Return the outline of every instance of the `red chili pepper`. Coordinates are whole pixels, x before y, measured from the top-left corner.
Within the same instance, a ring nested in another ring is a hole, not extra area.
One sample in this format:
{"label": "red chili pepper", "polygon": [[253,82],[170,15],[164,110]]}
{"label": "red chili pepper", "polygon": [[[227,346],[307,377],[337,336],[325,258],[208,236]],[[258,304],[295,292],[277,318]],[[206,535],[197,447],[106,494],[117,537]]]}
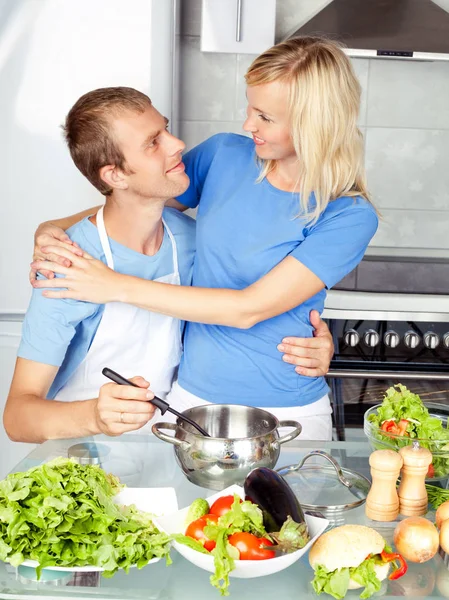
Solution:
{"label": "red chili pepper", "polygon": [[381,557],[384,562],[394,562],[399,561],[399,566],[387,577],[391,580],[395,580],[403,576],[407,572],[408,566],[406,562],[402,556],[398,553],[388,553],[382,550]]}
{"label": "red chili pepper", "polygon": [[429,478],[433,478],[435,475],[435,471],[433,465],[434,464],[430,464],[428,468],[428,471],[426,477]]}

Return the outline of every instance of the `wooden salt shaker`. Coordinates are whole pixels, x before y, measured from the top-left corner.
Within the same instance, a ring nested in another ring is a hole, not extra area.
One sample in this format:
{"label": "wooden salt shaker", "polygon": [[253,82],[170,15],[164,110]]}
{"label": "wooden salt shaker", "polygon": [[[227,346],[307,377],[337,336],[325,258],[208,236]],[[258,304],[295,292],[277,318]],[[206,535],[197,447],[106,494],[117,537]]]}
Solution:
{"label": "wooden salt shaker", "polygon": [[425,487],[425,480],[429,466],[432,462],[432,453],[427,449],[421,447],[416,440],[411,445],[401,448],[399,452],[403,460],[403,464],[400,485],[398,491],[400,506],[399,511],[401,515],[408,516],[420,516],[427,514],[428,502],[427,491]]}
{"label": "wooden salt shaker", "polygon": [[402,457],[396,452],[392,450],[376,450],[370,454],[369,462],[371,469],[372,484],[366,500],[365,510],[367,518],[377,521],[392,521],[396,519],[399,513],[399,500],[396,488],[396,484],[403,461]]}

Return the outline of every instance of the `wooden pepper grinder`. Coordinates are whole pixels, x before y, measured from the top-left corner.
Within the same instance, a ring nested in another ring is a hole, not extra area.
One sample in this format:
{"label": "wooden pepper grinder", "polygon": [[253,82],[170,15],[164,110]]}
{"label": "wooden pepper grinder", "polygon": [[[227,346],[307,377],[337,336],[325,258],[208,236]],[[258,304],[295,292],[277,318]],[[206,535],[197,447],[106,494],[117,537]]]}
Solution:
{"label": "wooden pepper grinder", "polygon": [[396,519],[399,513],[399,500],[396,488],[396,484],[403,461],[402,457],[396,452],[392,450],[377,450],[372,452],[369,458],[369,462],[371,469],[372,484],[368,495],[366,501],[365,509],[366,515],[369,519],[379,521],[392,521]]}
{"label": "wooden pepper grinder", "polygon": [[425,480],[429,466],[432,462],[432,453],[427,449],[421,447],[416,440],[411,445],[401,448],[399,452],[403,460],[403,464],[400,485],[398,491],[400,506],[399,511],[401,515],[408,516],[420,516],[427,514],[428,502],[427,491],[425,487]]}

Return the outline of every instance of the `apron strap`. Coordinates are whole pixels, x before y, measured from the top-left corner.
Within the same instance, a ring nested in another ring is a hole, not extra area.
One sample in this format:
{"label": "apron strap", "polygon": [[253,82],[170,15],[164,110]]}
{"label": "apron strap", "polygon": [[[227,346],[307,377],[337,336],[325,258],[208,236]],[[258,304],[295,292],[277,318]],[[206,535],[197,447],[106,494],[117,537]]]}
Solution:
{"label": "apron strap", "polygon": [[[97,227],[101,245],[105,255],[108,267],[114,270],[114,263],[109,241],[107,233],[105,228],[103,212],[105,207],[101,207],[97,214]],[[172,254],[174,273],[178,275],[179,273],[177,249],[177,245],[174,237],[165,220],[162,218],[163,224],[167,232],[172,245]]]}
{"label": "apron strap", "polygon": [[99,235],[101,245],[105,255],[108,267],[114,270],[114,263],[109,241],[107,233],[105,229],[103,211],[104,213],[104,207],[101,207],[97,214],[97,227]]}
{"label": "apron strap", "polygon": [[172,246],[172,250],[173,264],[174,272],[177,276],[179,274],[178,261],[177,249],[177,245],[174,237],[172,233],[165,220],[162,217],[162,221],[165,228],[169,236]]}

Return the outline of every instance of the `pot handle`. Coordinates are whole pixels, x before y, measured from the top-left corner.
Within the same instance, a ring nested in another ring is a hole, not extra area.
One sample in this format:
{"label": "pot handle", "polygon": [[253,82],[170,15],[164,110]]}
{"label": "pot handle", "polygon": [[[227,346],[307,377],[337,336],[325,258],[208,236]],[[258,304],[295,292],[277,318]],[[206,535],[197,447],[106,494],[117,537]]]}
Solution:
{"label": "pot handle", "polygon": [[187,450],[190,448],[190,444],[187,442],[179,440],[172,436],[166,434],[159,430],[164,429],[175,431],[176,427],[178,426],[174,423],[160,422],[152,425],[152,433],[161,440],[172,444],[183,449],[183,450]]}
{"label": "pot handle", "polygon": [[276,440],[276,444],[282,444],[290,441],[296,438],[300,434],[302,430],[302,426],[299,422],[292,420],[285,420],[279,422],[278,428],[285,427],[294,427],[293,431],[286,435]]}

